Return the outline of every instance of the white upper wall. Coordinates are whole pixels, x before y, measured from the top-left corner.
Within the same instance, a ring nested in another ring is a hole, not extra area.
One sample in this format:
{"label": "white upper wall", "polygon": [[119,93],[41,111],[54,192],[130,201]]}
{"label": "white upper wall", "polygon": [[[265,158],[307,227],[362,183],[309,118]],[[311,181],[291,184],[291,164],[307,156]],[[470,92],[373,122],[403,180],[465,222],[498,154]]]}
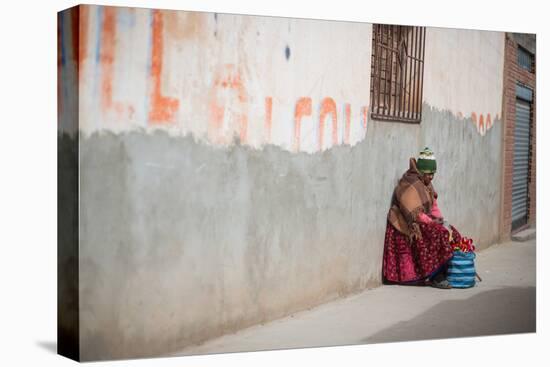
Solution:
{"label": "white upper wall", "polygon": [[[89,133],[103,129],[118,131],[136,128],[162,128],[178,134],[191,133],[198,139],[221,145],[231,144],[235,135],[244,143],[258,148],[269,142],[287,149],[312,152],[330,147],[334,142],[354,144],[365,137],[365,126],[361,110],[368,107],[370,88],[371,24],[177,11],[158,11],[143,9],[85,6],[89,9],[81,17],[81,31],[85,29],[85,56],[81,62],[80,99],[80,130]],[[324,122],[323,138],[320,137],[321,117]],[[337,126],[334,131],[332,116],[336,113]]]}
{"label": "white upper wall", "polygon": [[423,101],[430,105],[441,110],[448,110],[460,117],[468,118],[475,117],[477,123],[478,131],[483,135],[496,119],[500,118],[502,107],[504,53],[504,33],[500,32],[438,28],[427,28],[426,40]]}
{"label": "white upper wall", "polygon": [[[236,136],[245,144],[259,149],[266,144],[274,144],[291,151],[315,152],[339,144],[356,144],[366,136],[366,118],[369,108],[372,37],[372,24],[193,12],[94,6],[80,6],[80,51],[75,53],[71,34],[61,35],[61,48],[66,62],[61,68],[61,79],[66,83],[74,78],[75,63],[79,63],[79,129],[86,134],[101,130],[117,132],[138,129],[162,129],[174,134],[191,134],[198,140],[221,146],[233,144]],[[428,27],[426,37],[423,101],[431,106],[467,118],[474,118],[480,134],[484,134],[501,112],[504,33]],[[61,129],[72,101],[70,88],[60,89]],[[62,32],[74,30],[72,17],[65,15]]]}

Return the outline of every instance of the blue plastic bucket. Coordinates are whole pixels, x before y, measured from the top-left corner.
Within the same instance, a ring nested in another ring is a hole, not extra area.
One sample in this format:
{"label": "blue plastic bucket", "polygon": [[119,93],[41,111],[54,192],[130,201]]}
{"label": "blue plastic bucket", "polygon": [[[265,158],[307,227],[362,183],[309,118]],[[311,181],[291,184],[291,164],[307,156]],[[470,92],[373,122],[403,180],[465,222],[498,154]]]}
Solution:
{"label": "blue plastic bucket", "polygon": [[454,288],[466,288],[473,287],[475,284],[476,273],[474,260],[476,256],[474,252],[469,252],[465,253],[461,251],[455,251],[449,263],[447,274],[447,279],[450,285]]}

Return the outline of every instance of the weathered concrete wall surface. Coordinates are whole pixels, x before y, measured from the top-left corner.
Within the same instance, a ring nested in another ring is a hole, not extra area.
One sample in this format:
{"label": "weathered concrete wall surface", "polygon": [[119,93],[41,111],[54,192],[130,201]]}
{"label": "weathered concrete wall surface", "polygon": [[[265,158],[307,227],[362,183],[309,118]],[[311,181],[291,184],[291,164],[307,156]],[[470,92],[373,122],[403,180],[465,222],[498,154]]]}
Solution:
{"label": "weathered concrete wall surface", "polygon": [[456,223],[463,235],[474,239],[479,249],[498,241],[502,166],[502,108],[504,53],[504,33],[461,29],[427,28],[424,79],[424,105],[421,125],[422,137],[420,143],[431,147],[436,153],[439,171],[434,184],[442,196],[440,202],[443,213],[450,221]]}
{"label": "weathered concrete wall surface", "polygon": [[[285,315],[379,284],[386,217],[395,183],[408,166],[408,159],[428,144],[437,154],[439,171],[434,181],[444,215],[465,235],[475,239],[479,247],[490,245],[498,236],[501,130],[498,114],[503,85],[469,90],[468,78],[489,78],[478,85],[499,79],[499,37],[473,33],[449,32],[449,40],[461,40],[457,45],[446,46],[446,30],[427,34],[423,121],[417,125],[373,121],[368,118],[372,26],[368,24],[99,7],[80,6],[78,53],[70,37],[61,42],[69,62],[59,67],[62,72],[78,64],[79,99],[80,259],[80,339],[82,360],[153,356],[180,350],[183,346]],[[469,58],[458,68],[434,67],[459,53],[462,44],[468,46]],[[479,62],[496,64],[487,77]],[[70,110],[61,108],[61,125]],[[454,100],[453,90],[461,92]]]}
{"label": "weathered concrete wall surface", "polygon": [[81,314],[83,359],[154,355],[176,350],[184,345],[282,316],[379,283],[385,220],[393,185],[401,171],[406,168],[408,157],[418,149],[416,127],[375,122],[367,139],[353,147],[340,147],[314,154],[293,154],[273,146],[260,151],[237,145],[230,148],[213,148],[187,137],[172,137],[162,131],[148,135],[135,132],[118,135],[96,134],[81,140]]}
{"label": "weathered concrete wall surface", "polygon": [[423,108],[423,118],[420,127],[420,138],[418,142],[420,147],[428,145],[436,152],[438,170],[433,182],[436,191],[440,194],[438,204],[445,218],[455,225],[461,234],[474,239],[477,248],[481,249],[499,241],[499,224],[501,181],[501,169],[502,120],[495,120],[493,126],[484,136],[480,135],[476,124],[470,119],[460,119],[448,111],[443,112],[425,104]]}
{"label": "weathered concrete wall surface", "polygon": [[[439,193],[442,212],[465,234],[473,237],[482,248],[498,238],[499,160],[499,151],[483,141],[488,138],[497,146],[500,138],[500,123],[485,137],[480,136],[472,123],[424,106],[425,117],[420,127],[371,121],[367,139],[353,147],[339,147],[313,154],[293,154],[273,146],[259,152],[244,146],[216,149],[187,137],[173,137],[161,131],[148,135],[135,132],[116,135],[109,133],[92,135],[81,142],[81,295],[82,353],[84,360],[162,354],[186,345],[285,315],[379,284],[386,213],[394,184],[407,166],[408,160],[429,140],[438,154],[439,172],[434,183]],[[461,159],[467,149],[469,159]]]}

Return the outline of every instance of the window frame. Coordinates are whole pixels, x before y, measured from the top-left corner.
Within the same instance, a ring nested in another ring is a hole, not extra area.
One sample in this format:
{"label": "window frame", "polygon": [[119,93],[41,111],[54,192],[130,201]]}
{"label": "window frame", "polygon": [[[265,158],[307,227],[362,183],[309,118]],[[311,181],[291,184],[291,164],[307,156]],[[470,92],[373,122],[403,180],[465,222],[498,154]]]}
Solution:
{"label": "window frame", "polygon": [[[517,47],[517,59],[516,61],[519,67],[531,73],[534,73],[535,65],[535,55],[524,47],[518,44]],[[530,61],[530,65],[528,67],[524,66],[525,65],[520,62],[520,56],[522,52]]]}
{"label": "window frame", "polygon": [[370,117],[375,120],[411,123],[420,123],[422,119],[422,105],[426,27],[379,24],[373,24],[372,35],[370,102]]}

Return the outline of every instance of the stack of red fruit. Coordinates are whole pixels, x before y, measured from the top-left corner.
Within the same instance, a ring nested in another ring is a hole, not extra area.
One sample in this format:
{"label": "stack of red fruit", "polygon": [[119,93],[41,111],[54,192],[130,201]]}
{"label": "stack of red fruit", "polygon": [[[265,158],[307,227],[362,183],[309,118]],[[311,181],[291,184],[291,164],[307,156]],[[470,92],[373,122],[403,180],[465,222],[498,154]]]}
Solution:
{"label": "stack of red fruit", "polygon": [[469,238],[463,237],[462,236],[462,240],[460,242],[453,244],[453,249],[456,251],[461,251],[466,253],[469,252],[474,252],[475,250],[475,245],[473,245],[473,240]]}

